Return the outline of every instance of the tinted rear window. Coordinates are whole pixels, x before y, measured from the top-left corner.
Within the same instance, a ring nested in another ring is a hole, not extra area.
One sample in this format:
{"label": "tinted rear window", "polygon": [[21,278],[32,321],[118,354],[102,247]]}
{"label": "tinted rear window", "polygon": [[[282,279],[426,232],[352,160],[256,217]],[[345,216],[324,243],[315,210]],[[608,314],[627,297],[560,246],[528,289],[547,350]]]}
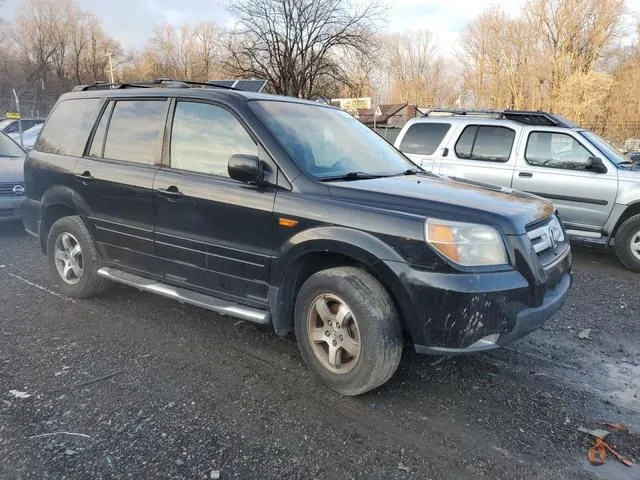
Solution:
{"label": "tinted rear window", "polygon": [[164,127],[166,104],[165,98],[158,100],[121,100],[116,102],[109,125],[104,150],[104,157],[108,158],[146,164],[154,164],[160,147],[161,133]]}
{"label": "tinted rear window", "polygon": [[515,132],[508,128],[496,126],[467,126],[455,146],[456,155],[460,158],[489,161],[507,162],[510,156],[515,137]]}
{"label": "tinted rear window", "polygon": [[100,99],[75,99],[63,101],[57,104],[43,130],[35,147],[37,151],[74,156],[82,156],[86,142],[96,117]]}
{"label": "tinted rear window", "polygon": [[399,149],[404,153],[427,155],[433,154],[439,146],[451,125],[446,123],[417,123],[410,126],[402,140]]}

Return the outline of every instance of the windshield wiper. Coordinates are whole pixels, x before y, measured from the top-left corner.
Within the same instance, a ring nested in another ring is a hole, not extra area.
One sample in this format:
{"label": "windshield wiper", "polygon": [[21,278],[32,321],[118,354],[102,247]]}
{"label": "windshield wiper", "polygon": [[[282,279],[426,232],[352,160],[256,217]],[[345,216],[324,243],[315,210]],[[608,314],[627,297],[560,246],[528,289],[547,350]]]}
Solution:
{"label": "windshield wiper", "polygon": [[617,165],[635,165],[636,163],[637,162],[629,161],[620,161],[622,162],[618,162]]}
{"label": "windshield wiper", "polygon": [[425,172],[421,169],[417,168],[411,168],[395,175],[396,176],[401,176],[405,175],[406,176],[419,174]]}
{"label": "windshield wiper", "polygon": [[319,181],[325,182],[330,181],[346,181],[366,179],[372,179],[385,177],[387,175],[376,175],[358,171],[352,171],[354,172],[349,172],[342,175],[329,177],[320,178]]}

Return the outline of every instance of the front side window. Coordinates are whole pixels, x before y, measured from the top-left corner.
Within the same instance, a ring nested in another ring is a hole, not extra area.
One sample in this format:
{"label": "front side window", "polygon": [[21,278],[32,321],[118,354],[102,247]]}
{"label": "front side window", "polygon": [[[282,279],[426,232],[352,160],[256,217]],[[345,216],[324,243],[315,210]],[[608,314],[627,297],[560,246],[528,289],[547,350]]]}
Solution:
{"label": "front side window", "polygon": [[455,146],[456,155],[460,158],[484,161],[501,162],[507,162],[510,157],[515,137],[515,132],[509,128],[497,126],[484,125],[480,126],[476,125],[466,126]]}
{"label": "front side window", "polygon": [[90,132],[94,124],[101,99],[94,98],[66,100],[58,103],[47,121],[35,146],[36,150],[49,153],[77,156],[81,156]]}
{"label": "front side window", "polygon": [[441,143],[444,137],[449,130],[451,125],[447,123],[415,123],[409,127],[402,140],[399,149],[404,153],[426,155],[432,155]]}
{"label": "front side window", "polygon": [[319,180],[328,180],[347,176],[357,178],[395,175],[417,167],[381,137],[346,112],[331,108],[294,102],[261,100],[249,102],[251,106],[294,161],[310,175]]}
{"label": "front side window", "polygon": [[570,135],[562,133],[550,132],[532,132],[529,136],[525,153],[525,159],[529,165],[540,167],[575,170],[587,170],[589,159],[592,155],[589,151]]}
{"label": "front side window", "polygon": [[178,102],[176,106],[171,137],[171,167],[201,173],[223,176],[228,176],[228,161],[231,156],[237,154],[257,155],[257,145],[242,125],[233,114],[223,108],[210,104],[191,102]]}
{"label": "front side window", "polygon": [[25,155],[24,151],[10,138],[4,134],[0,133],[0,157],[20,157]]}
{"label": "front side window", "polygon": [[161,138],[164,126],[166,102],[163,98],[162,100],[118,100],[115,105],[108,128],[104,149],[104,158],[119,160],[151,165],[155,163],[161,143]]}

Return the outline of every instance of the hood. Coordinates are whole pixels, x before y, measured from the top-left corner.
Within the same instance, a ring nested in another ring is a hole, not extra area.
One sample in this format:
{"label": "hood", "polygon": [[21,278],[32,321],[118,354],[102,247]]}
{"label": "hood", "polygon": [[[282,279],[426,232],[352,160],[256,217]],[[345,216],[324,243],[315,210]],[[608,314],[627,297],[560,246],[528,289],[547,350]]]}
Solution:
{"label": "hood", "polygon": [[499,227],[504,234],[520,235],[526,233],[526,226],[547,217],[556,210],[552,203],[540,197],[506,188],[471,181],[431,175],[410,175],[402,176],[328,183],[332,196],[345,200],[423,216],[458,221],[487,224]]}
{"label": "hood", "polygon": [[623,165],[618,168],[618,178],[623,179],[634,181],[640,181],[640,165],[636,164],[631,165]]}
{"label": "hood", "polygon": [[17,182],[23,182],[24,180],[23,173],[24,157],[0,157],[0,183]]}

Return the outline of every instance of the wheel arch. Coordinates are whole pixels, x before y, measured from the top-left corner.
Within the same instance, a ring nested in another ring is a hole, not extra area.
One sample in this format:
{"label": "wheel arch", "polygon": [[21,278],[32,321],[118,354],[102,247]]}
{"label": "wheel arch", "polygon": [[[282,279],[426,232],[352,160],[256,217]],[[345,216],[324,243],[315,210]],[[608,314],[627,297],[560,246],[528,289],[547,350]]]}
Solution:
{"label": "wheel arch", "polygon": [[39,235],[42,252],[46,254],[48,234],[52,225],[59,219],[63,217],[77,215],[81,216],[86,224],[86,217],[89,210],[87,204],[79,194],[70,188],[65,186],[57,185],[48,189],[42,196],[39,220]]}
{"label": "wheel arch", "polygon": [[637,201],[628,205],[626,209],[622,213],[618,219],[611,233],[610,237],[615,237],[618,230],[621,225],[630,218],[636,215],[640,214],[640,201]]}
{"label": "wheel arch", "polygon": [[366,271],[375,277],[389,293],[402,320],[405,314],[401,306],[409,304],[399,279],[383,260],[405,262],[392,248],[373,235],[367,233],[341,227],[322,227],[311,231],[303,232],[290,240],[277,257],[279,259],[272,270],[272,280],[269,292],[269,300],[272,320],[274,329],[278,335],[286,335],[293,331],[293,312],[298,291],[306,279],[318,271],[341,266],[355,266]]}

